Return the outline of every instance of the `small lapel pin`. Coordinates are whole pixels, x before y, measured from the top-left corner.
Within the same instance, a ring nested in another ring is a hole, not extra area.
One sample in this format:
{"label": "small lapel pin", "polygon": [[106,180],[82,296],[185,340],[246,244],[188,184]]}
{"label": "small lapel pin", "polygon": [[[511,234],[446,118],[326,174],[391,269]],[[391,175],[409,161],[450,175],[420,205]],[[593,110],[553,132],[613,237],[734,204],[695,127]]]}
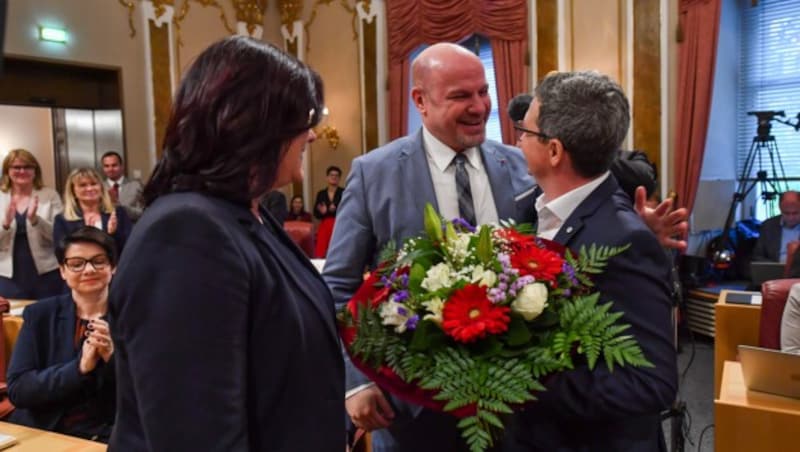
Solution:
{"label": "small lapel pin", "polygon": [[566,233],[568,233],[568,234],[572,232],[573,231],[573,227],[572,226],[568,226],[566,229]]}

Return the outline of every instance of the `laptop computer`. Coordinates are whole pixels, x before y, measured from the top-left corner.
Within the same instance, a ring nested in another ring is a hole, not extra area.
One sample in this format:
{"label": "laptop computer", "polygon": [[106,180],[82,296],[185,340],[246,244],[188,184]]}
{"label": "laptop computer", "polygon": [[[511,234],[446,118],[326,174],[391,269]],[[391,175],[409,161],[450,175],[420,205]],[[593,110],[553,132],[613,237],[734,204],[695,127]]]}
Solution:
{"label": "laptop computer", "polygon": [[750,390],[768,393],[791,398],[800,398],[800,354],[787,353],[776,350],[743,345],[739,345],[738,348],[745,386]]}
{"label": "laptop computer", "polygon": [[784,277],[785,263],[766,261],[754,261],[750,263],[751,275],[751,280],[754,285],[760,285],[767,281],[777,279],[781,279]]}

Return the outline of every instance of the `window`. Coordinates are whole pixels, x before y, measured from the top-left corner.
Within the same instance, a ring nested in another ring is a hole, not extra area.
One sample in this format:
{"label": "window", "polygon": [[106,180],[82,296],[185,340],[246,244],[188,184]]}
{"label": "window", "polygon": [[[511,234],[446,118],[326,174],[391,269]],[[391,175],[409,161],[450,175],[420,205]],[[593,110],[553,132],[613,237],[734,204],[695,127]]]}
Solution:
{"label": "window", "polygon": [[[481,60],[485,70],[487,82],[489,86],[489,93],[492,107],[486,127],[486,138],[496,141],[502,142],[502,138],[500,120],[500,111],[505,111],[505,107],[501,110],[498,107],[498,101],[495,77],[494,62],[489,39],[478,34],[475,34],[459,43],[474,52]],[[422,126],[421,118],[413,102],[409,96],[408,121],[408,133],[412,133]],[[422,45],[413,51],[409,56],[409,61],[413,61],[428,45]],[[408,80],[412,79],[410,72]]]}
{"label": "window", "polygon": [[[742,11],[741,46],[741,59],[737,121],[737,178],[741,178],[745,167],[745,161],[751,153],[755,159],[753,168],[745,177],[756,178],[758,170],[767,171],[769,177],[773,177],[773,164],[769,158],[774,157],[774,168],[778,177],[782,177],[784,171],[787,178],[797,178],[797,181],[775,182],[776,191],[783,191],[787,188],[800,189],[800,132],[777,121],[797,122],[800,109],[800,2],[780,0],[762,0],[753,8],[748,1]],[[756,216],[761,219],[777,214],[777,201],[765,206],[763,202],[757,203]],[[761,119],[747,113],[754,111],[784,111],[786,116],[769,120],[770,115],[762,115]],[[755,136],[764,136],[768,134],[775,138],[775,147],[766,142],[759,146]],[[758,183],[756,187],[757,195],[761,195],[762,189],[772,191],[771,185]],[[758,124],[770,125],[770,131],[763,127],[760,134],[757,129]]]}

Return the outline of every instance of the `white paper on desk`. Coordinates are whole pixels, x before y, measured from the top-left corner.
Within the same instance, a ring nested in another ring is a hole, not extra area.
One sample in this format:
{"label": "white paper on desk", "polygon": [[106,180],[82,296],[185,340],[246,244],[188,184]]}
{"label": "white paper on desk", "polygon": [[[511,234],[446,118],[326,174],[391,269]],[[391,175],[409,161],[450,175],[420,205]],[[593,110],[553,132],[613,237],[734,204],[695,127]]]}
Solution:
{"label": "white paper on desk", "polygon": [[762,295],[760,294],[754,294],[751,298],[751,305],[759,305],[759,307],[762,303]]}
{"label": "white paper on desk", "polygon": [[9,313],[14,316],[22,316],[22,315],[25,308],[24,306],[22,307],[15,308],[10,310]]}
{"label": "white paper on desk", "polygon": [[18,440],[14,437],[10,435],[0,433],[0,449],[5,449],[10,447],[18,443]]}

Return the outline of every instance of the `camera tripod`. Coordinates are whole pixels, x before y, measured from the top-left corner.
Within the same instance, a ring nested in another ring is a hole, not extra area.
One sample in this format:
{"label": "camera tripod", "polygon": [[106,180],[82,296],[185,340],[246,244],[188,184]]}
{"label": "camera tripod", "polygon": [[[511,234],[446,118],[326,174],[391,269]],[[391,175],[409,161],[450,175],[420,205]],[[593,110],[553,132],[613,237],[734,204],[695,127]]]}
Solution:
{"label": "camera tripod", "polygon": [[[777,116],[784,116],[784,111],[762,111],[747,113],[758,117],[757,133],[753,138],[739,181],[736,191],[733,196],[720,241],[715,240],[711,245],[712,259],[715,267],[723,269],[729,267],[733,259],[733,248],[729,242],[729,233],[737,207],[756,186],[760,186],[761,198],[767,202],[774,202],[781,194],[789,189],[786,176],[775,137],[771,133],[771,121]],[[765,166],[764,158],[768,158],[769,172]],[[753,178],[754,169],[757,169]]]}

